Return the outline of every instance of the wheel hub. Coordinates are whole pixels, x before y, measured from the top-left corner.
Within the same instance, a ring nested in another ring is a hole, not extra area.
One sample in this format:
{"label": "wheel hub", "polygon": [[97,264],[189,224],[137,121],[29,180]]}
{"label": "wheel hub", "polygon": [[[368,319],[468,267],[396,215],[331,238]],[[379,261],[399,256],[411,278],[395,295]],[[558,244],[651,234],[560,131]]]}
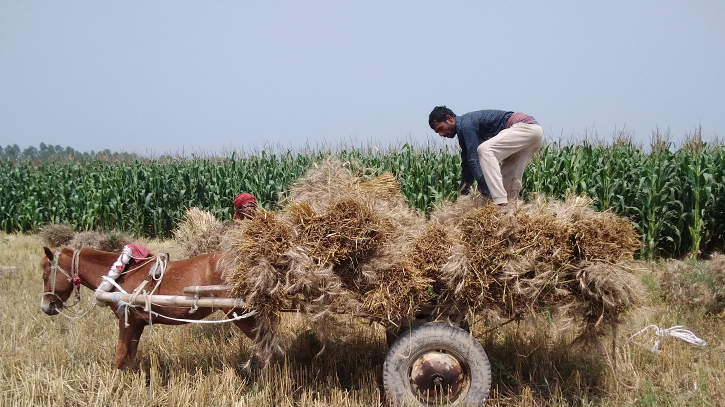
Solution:
{"label": "wheel hub", "polygon": [[438,351],[431,351],[420,356],[412,365],[410,375],[410,383],[413,391],[422,401],[431,402],[444,400],[453,401],[460,395],[466,381],[466,376],[463,368],[461,364],[456,358],[449,354]]}

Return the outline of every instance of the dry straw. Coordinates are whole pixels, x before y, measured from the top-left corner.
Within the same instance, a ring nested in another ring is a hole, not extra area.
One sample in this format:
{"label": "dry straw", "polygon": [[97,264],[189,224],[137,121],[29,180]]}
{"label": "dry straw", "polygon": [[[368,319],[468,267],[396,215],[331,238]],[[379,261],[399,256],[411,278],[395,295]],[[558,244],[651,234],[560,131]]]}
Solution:
{"label": "dry straw", "polygon": [[228,257],[233,263],[227,271],[227,280],[233,287],[233,293],[246,301],[250,308],[257,309],[261,323],[256,340],[258,352],[268,359],[276,349],[276,323],[279,312],[292,309],[299,310],[313,326],[327,320],[329,316],[340,313],[361,316],[386,324],[394,324],[413,316],[430,297],[428,288],[432,280],[424,277],[417,266],[421,261],[409,255],[414,240],[425,225],[425,219],[407,205],[396,180],[390,173],[377,176],[369,174],[354,174],[337,161],[329,158],[310,171],[293,185],[279,212],[259,211],[254,218],[228,234]]}
{"label": "dry straw", "polygon": [[111,231],[103,233],[94,231],[84,231],[76,234],[67,245],[75,249],[80,249],[84,247],[89,247],[97,250],[120,253],[124,246],[132,242],[133,238],[130,236],[118,231]]}
{"label": "dry straw", "polygon": [[210,213],[202,210],[197,207],[191,207],[185,213],[173,233],[174,238],[180,245],[183,251],[182,258],[188,258],[203,254],[221,250],[223,235],[225,229],[223,224],[219,221]]}
{"label": "dry straw", "polygon": [[543,309],[565,315],[580,322],[580,333],[586,337],[595,336],[619,323],[618,315],[639,305],[643,290],[638,278],[633,274],[633,256],[638,247],[639,237],[630,222],[607,212],[596,212],[589,207],[590,201],[582,197],[571,197],[563,201],[549,201],[540,196],[528,204],[513,202],[514,212],[502,215],[495,206],[478,195],[459,198],[458,202],[445,204],[431,215],[431,221],[447,225],[461,240],[452,249],[452,254],[441,268],[441,279],[447,284],[449,291],[444,298],[455,303],[459,309],[469,308],[479,313],[483,311],[496,313],[499,317],[514,318]]}
{"label": "dry straw", "polygon": [[44,226],[39,230],[39,234],[43,239],[45,244],[50,247],[57,247],[70,244],[68,243],[73,239],[75,232],[72,226],[65,224],[51,224]]}
{"label": "dry straw", "polygon": [[639,304],[642,289],[632,267],[632,261],[639,239],[631,223],[610,213],[599,213],[591,210],[587,198],[572,197],[563,202],[538,198],[528,204],[515,201],[513,213],[504,214],[478,194],[461,197],[457,202],[446,202],[430,214],[430,222],[408,206],[392,174],[374,176],[363,172],[355,174],[338,161],[328,158],[293,185],[279,212],[260,211],[253,219],[228,234],[228,258],[233,260],[228,268],[227,277],[235,295],[243,297],[250,307],[259,311],[260,326],[256,340],[258,354],[268,360],[277,349],[277,328],[280,312],[293,309],[301,311],[313,326],[338,313],[364,317],[385,325],[397,325],[412,318],[428,304],[436,304],[458,310],[470,310],[477,315],[494,314],[500,317],[518,317],[543,309],[565,314],[579,322],[582,335],[589,336],[602,333],[619,322],[618,316]]}
{"label": "dry straw", "polygon": [[668,302],[680,307],[702,308],[707,314],[725,316],[725,255],[716,252],[708,260],[701,262],[692,262],[676,260],[667,260],[663,267],[664,272],[660,280],[660,286],[663,298]]}
{"label": "dry straw", "polygon": [[73,238],[69,243],[69,246],[75,249],[80,249],[84,247],[89,247],[100,251],[105,244],[106,237],[102,233],[94,231],[84,231],[76,234]]}

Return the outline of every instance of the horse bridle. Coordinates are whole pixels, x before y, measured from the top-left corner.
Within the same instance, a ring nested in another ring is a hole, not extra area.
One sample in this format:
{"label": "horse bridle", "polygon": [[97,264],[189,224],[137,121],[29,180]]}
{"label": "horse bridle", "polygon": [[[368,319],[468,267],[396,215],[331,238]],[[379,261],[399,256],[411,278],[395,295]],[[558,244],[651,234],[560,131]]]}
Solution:
{"label": "horse bridle", "polygon": [[[42,297],[49,294],[55,296],[63,305],[63,307],[69,308],[76,305],[80,302],[80,291],[81,281],[78,275],[79,261],[80,250],[74,250],[71,263],[71,274],[62,268],[59,264],[60,251],[56,252],[52,260],[50,260],[51,272],[50,278],[51,280],[51,287],[49,292],[43,292]],[[55,292],[55,288],[57,273],[59,271],[67,277],[69,282],[73,284],[75,291],[76,302],[71,305],[67,305]]]}

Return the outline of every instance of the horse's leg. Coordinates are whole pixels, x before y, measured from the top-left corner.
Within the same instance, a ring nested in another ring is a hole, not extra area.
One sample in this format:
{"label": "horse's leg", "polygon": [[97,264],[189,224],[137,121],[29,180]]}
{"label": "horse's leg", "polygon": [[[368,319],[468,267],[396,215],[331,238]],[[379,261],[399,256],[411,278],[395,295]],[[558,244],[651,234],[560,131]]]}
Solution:
{"label": "horse's leg", "polygon": [[136,327],[133,332],[132,338],[128,347],[129,351],[128,352],[128,360],[134,360],[136,356],[141,336],[143,332],[146,325],[146,322],[142,320],[137,320],[135,325],[131,325]]}
{"label": "horse's leg", "polygon": [[125,319],[122,315],[119,319],[119,335],[116,354],[114,361],[114,366],[116,369],[120,369],[126,366],[128,362],[135,357],[138,347],[139,340],[145,326],[145,321],[133,318],[129,322],[129,327],[125,327],[126,323]]}

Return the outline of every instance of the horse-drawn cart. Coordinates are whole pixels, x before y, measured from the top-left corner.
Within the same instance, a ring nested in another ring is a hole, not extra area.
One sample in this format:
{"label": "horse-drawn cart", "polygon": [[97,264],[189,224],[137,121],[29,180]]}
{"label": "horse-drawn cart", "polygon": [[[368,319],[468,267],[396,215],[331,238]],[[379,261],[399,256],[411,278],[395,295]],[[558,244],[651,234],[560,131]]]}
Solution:
{"label": "horse-drawn cart", "polygon": [[[154,276],[154,263],[151,259],[122,273],[114,279],[108,277],[107,273],[117,254],[88,249],[77,250],[63,248],[54,253],[48,248],[43,263],[44,291],[41,298],[41,307],[48,315],[57,315],[73,304],[66,304],[74,292],[79,300],[81,285],[93,290],[96,302],[109,305],[115,312],[119,320],[119,342],[113,366],[120,368],[135,356],[139,340],[145,326],[151,323],[164,324],[181,324],[199,321],[219,308],[251,338],[255,338],[257,311],[249,308],[243,299],[231,296],[231,286],[223,284],[222,273],[217,269],[220,253],[213,253],[175,262],[164,262],[164,270],[157,280]],[[453,405],[482,405],[487,397],[491,380],[490,364],[482,347],[466,330],[456,326],[460,319],[451,318],[443,307],[421,306],[419,315],[426,315],[405,326],[391,326],[386,330],[389,348],[383,367],[383,381],[386,394],[397,401],[425,405],[443,403]],[[177,282],[194,280],[214,285],[179,286]],[[98,288],[106,281],[113,287],[107,291]]]}
{"label": "horse-drawn cart", "polygon": [[[491,369],[486,353],[478,341],[466,330],[458,326],[464,321],[453,319],[442,307],[428,306],[423,308],[422,317],[413,321],[412,326],[386,328],[389,349],[384,362],[382,375],[385,392],[387,396],[401,402],[423,405],[482,405],[487,398],[491,384]],[[149,304],[196,309],[201,308],[244,308],[244,301],[240,298],[203,296],[209,293],[217,293],[232,290],[230,285],[184,287],[184,296],[178,295],[134,294],[130,293],[97,291],[94,296],[97,300],[112,304],[127,304],[131,306],[145,307]]]}
{"label": "horse-drawn cart", "polygon": [[[123,278],[116,293],[97,292],[97,298],[124,314],[119,319],[119,344],[114,365],[121,368],[134,354],[141,334],[149,319],[170,325],[203,318],[218,307],[253,341],[255,353],[267,362],[278,347],[279,313],[296,309],[314,329],[319,321],[336,314],[366,318],[386,327],[389,348],[383,367],[384,392],[395,400],[420,404],[481,405],[486,400],[491,384],[491,370],[486,354],[459,316],[472,310],[510,317],[545,308],[551,312],[561,311],[583,335],[600,335],[620,320],[619,315],[638,304],[641,285],[629,264],[640,242],[632,223],[611,213],[598,213],[589,208],[589,200],[575,197],[565,202],[540,201],[519,205],[512,213],[504,214],[478,196],[462,197],[437,209],[428,218],[409,208],[392,174],[360,178],[334,162],[327,162],[292,186],[286,205],[278,212],[259,210],[253,218],[222,232],[228,244],[218,251],[168,263],[163,283],[152,283],[149,290],[138,289],[152,270],[150,264]],[[83,284],[95,291],[116,257],[111,253],[65,250],[55,254],[46,249],[44,311],[51,314],[69,297],[78,276]],[[163,306],[166,312],[162,317],[153,314]],[[221,227],[209,233],[218,240]],[[55,278],[57,268],[68,278]]]}

